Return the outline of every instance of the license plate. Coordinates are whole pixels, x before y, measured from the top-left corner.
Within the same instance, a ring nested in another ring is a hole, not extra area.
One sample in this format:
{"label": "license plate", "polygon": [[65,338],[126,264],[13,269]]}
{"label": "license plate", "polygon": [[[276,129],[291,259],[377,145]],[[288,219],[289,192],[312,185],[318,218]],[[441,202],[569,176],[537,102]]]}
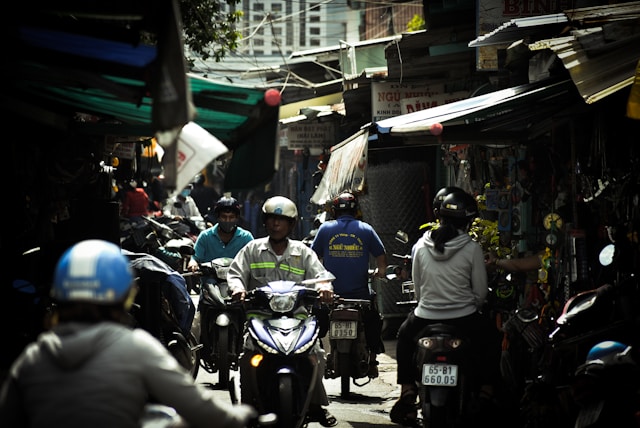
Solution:
{"label": "license plate", "polygon": [[357,321],[331,321],[330,326],[330,330],[329,335],[330,339],[355,339],[357,336]]}
{"label": "license plate", "polygon": [[457,365],[443,364],[423,364],[422,377],[422,384],[433,386],[457,386],[457,377],[458,367]]}

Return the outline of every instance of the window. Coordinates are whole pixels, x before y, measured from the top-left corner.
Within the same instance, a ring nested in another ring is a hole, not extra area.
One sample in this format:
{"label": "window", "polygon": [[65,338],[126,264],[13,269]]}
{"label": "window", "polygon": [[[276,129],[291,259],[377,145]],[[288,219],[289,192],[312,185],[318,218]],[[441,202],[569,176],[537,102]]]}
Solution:
{"label": "window", "polygon": [[315,38],[311,38],[310,42],[310,46],[314,46],[317,47],[321,45],[320,40],[320,39]]}
{"label": "window", "polygon": [[264,11],[264,4],[262,3],[255,3],[253,6],[253,11],[260,12]]}
{"label": "window", "polygon": [[320,28],[316,27],[311,27],[309,30],[309,34],[312,35],[320,35]]}
{"label": "window", "polygon": [[277,27],[273,27],[272,31],[273,33],[273,35],[282,35],[282,28]]}
{"label": "window", "polygon": [[271,6],[271,11],[274,12],[282,12],[282,4],[280,3],[272,3]]}
{"label": "window", "polygon": [[309,22],[312,23],[319,23],[320,21],[320,16],[310,16],[309,18]]}
{"label": "window", "polygon": [[254,46],[264,46],[264,40],[259,38],[254,38],[252,42]]}
{"label": "window", "polygon": [[316,13],[320,12],[320,4],[318,3],[310,3],[310,9],[309,7],[310,12],[312,12]]}

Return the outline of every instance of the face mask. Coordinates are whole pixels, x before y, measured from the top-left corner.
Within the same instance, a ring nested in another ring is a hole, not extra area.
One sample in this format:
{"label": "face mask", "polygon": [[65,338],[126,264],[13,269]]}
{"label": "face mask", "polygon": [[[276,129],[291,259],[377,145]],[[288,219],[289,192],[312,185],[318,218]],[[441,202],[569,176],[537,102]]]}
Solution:
{"label": "face mask", "polygon": [[219,228],[225,233],[233,233],[237,225],[237,221],[233,221],[223,222],[221,221],[217,224],[219,224]]}
{"label": "face mask", "polygon": [[190,190],[186,189],[181,191],[180,195],[186,198],[186,197],[190,195]]}

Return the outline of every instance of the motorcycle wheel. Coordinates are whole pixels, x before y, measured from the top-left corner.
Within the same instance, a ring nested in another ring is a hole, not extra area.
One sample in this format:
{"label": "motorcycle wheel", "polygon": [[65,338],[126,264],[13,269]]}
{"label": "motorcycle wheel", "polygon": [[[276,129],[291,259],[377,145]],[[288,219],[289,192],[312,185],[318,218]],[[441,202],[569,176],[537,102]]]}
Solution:
{"label": "motorcycle wheel", "polygon": [[227,388],[229,382],[230,372],[229,347],[229,338],[230,330],[226,327],[218,327],[218,337],[216,353],[217,353],[218,383],[221,388]]}
{"label": "motorcycle wheel", "polygon": [[283,428],[298,427],[294,405],[294,397],[293,393],[294,383],[291,375],[280,375],[278,378],[278,399],[277,420],[278,422],[277,426]]}
{"label": "motorcycle wheel", "polygon": [[349,354],[339,353],[337,356],[339,370],[341,382],[341,397],[345,398],[350,395],[350,386],[351,382],[350,371],[350,363]]}
{"label": "motorcycle wheel", "polygon": [[191,366],[190,373],[194,380],[196,379],[199,371],[200,363],[200,353],[199,351],[200,345],[196,337],[191,333],[188,338],[188,344],[191,350],[190,356],[191,360]]}

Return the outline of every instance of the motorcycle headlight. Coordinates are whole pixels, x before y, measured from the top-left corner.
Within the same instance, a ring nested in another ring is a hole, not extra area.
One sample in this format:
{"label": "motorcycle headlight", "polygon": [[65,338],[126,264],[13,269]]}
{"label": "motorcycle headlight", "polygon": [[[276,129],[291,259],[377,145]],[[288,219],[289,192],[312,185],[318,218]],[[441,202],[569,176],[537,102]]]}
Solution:
{"label": "motorcycle headlight", "polygon": [[287,312],[292,311],[295,305],[297,298],[297,292],[290,292],[292,293],[280,294],[274,294],[269,301],[269,305],[271,309],[275,312]]}

